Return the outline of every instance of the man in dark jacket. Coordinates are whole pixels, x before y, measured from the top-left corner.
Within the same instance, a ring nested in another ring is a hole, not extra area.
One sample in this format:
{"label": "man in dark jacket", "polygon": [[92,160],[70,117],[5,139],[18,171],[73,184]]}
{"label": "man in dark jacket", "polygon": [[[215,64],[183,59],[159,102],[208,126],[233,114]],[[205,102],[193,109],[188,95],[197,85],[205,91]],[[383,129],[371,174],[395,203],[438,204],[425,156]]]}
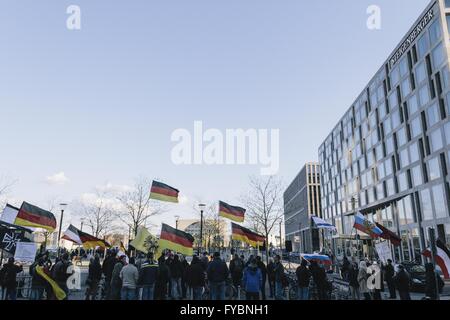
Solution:
{"label": "man in dark jacket", "polygon": [[269,261],[269,263],[267,266],[267,273],[269,285],[270,293],[270,298],[272,298],[274,297],[275,279],[275,270],[274,272],[275,267],[272,257]]}
{"label": "man in dark jacket", "polygon": [[400,297],[401,300],[411,300],[410,293],[410,286],[411,282],[409,274],[405,270],[403,265],[399,265],[398,268],[399,270],[394,278]]}
{"label": "man in dark jacket", "polygon": [[350,289],[351,295],[353,300],[360,300],[361,296],[359,288],[358,275],[359,271],[358,266],[356,263],[352,263],[349,270],[348,274],[348,278]]}
{"label": "man in dark jacket", "polygon": [[241,282],[243,274],[244,267],[244,263],[239,257],[236,253],[230,262],[230,266],[229,268],[233,284],[236,288],[240,286],[241,286]]}
{"label": "man in dark jacket", "polygon": [[69,268],[72,264],[69,260],[69,255],[67,252],[63,253],[61,258],[55,265],[52,271],[52,275],[55,280],[61,289],[66,293],[66,297],[65,300],[68,300],[69,290],[67,285],[67,281],[70,276],[74,273],[73,269],[71,273]]}
{"label": "man in dark jacket", "polygon": [[[437,293],[439,292],[440,293],[445,284],[444,283],[439,275],[435,272],[433,263],[427,263],[426,265],[425,263],[426,274],[426,278],[425,293],[426,297],[432,300],[436,300],[437,298]],[[438,286],[436,291],[436,288],[437,284]]]}
{"label": "man in dark jacket", "polygon": [[266,286],[267,274],[267,270],[266,266],[262,260],[261,256],[257,256],[256,258],[257,266],[260,270],[262,275],[261,294],[261,296],[262,300],[266,300]]}
{"label": "man in dark jacket", "polygon": [[114,267],[117,261],[115,249],[110,249],[112,250],[108,250],[107,255],[103,263],[102,270],[103,273],[105,277],[105,294],[107,299],[110,299],[110,293],[111,289],[110,288],[112,275]]}
{"label": "man in dark jacket", "polygon": [[202,300],[202,295],[203,289],[205,285],[205,279],[206,275],[201,262],[199,258],[195,255],[192,260],[191,265],[187,268],[186,275],[186,280],[187,284],[192,290],[192,300]]}
{"label": "man in dark jacket", "polygon": [[318,264],[316,261],[312,261],[310,269],[312,277],[317,289],[318,297],[319,300],[328,300],[327,290],[327,286],[328,282],[325,270],[320,266]]}
{"label": "man in dark jacket", "polygon": [[225,300],[225,282],[229,274],[229,270],[225,262],[221,260],[219,252],[214,253],[214,258],[212,262],[208,266],[207,271],[207,275],[210,287],[211,300]]}
{"label": "man in dark jacket", "polygon": [[41,300],[43,296],[44,290],[46,287],[46,282],[36,271],[36,267],[43,267],[44,265],[44,258],[40,257],[30,266],[29,271],[30,275],[32,278],[31,285],[31,289],[30,300]]}
{"label": "man in dark jacket", "polygon": [[166,263],[164,254],[159,258],[158,263],[158,271],[157,278],[155,284],[155,300],[165,300],[167,296],[167,289],[168,283],[170,279],[169,274],[169,269]]}
{"label": "man in dark jacket", "polygon": [[92,258],[89,266],[88,273],[87,283],[88,287],[86,290],[86,300],[95,300],[102,275],[102,268],[100,262],[100,258],[98,254],[95,254],[94,258]]}
{"label": "man in dark jacket", "polygon": [[180,299],[182,296],[181,279],[183,275],[183,268],[178,255],[175,255],[169,266],[170,273],[171,289],[171,295],[172,299]]}
{"label": "man in dark jacket", "polygon": [[301,265],[297,268],[296,273],[298,284],[298,292],[297,296],[298,300],[309,300],[309,287],[310,283],[311,273],[308,268],[307,265],[308,264],[306,260],[302,259],[301,264]]}
{"label": "man in dark jacket", "polygon": [[276,255],[274,261],[274,272],[275,292],[275,299],[278,300],[284,300],[284,278],[285,280],[284,268],[281,262],[281,257],[278,255]]}
{"label": "man in dark jacket", "polygon": [[112,273],[110,285],[110,290],[109,299],[112,300],[120,300],[121,296],[122,283],[122,279],[120,277],[120,273],[122,269],[126,263],[126,257],[125,255],[121,255],[115,265]]}
{"label": "man in dark jacket", "polygon": [[155,285],[157,277],[158,271],[158,265],[154,262],[153,257],[153,253],[149,253],[146,260],[142,263],[141,268],[139,272],[139,278],[138,282],[139,286],[142,286],[142,300],[154,300],[154,295]]}
{"label": "man in dark jacket", "polygon": [[386,264],[384,268],[384,276],[385,280],[386,280],[390,295],[389,299],[396,299],[396,292],[394,279],[395,273],[394,267],[392,264],[392,260],[388,259]]}
{"label": "man in dark jacket", "polygon": [[2,282],[5,289],[6,287],[6,295],[5,300],[16,300],[17,284],[17,274],[23,271],[23,267],[20,265],[16,265],[13,257],[10,257],[7,263],[3,266],[2,273],[3,277]]}

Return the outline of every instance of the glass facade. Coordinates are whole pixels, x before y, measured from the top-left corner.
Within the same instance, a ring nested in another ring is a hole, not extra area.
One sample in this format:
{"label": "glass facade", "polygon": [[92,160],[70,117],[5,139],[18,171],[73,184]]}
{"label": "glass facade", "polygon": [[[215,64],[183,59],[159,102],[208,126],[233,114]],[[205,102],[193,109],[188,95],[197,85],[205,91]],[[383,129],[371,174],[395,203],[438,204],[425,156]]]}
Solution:
{"label": "glass facade", "polygon": [[[398,234],[403,240],[402,247],[392,249],[399,260],[421,260],[420,252],[427,244],[426,228],[434,227],[441,238],[449,240],[449,202],[450,194],[448,169],[450,165],[450,107],[449,54],[446,48],[450,47],[448,25],[450,10],[449,1],[441,0],[430,4],[398,47],[404,49],[405,40],[415,34],[415,40],[399,54],[397,49],[360,95],[319,148],[322,216],[336,225],[340,233],[339,238],[346,239],[357,233],[353,228],[353,215],[359,211],[366,215],[370,220],[380,223]],[[335,251],[344,253],[349,243],[337,239]],[[429,17],[432,11],[432,19],[419,29],[415,26],[424,21],[424,17]]]}

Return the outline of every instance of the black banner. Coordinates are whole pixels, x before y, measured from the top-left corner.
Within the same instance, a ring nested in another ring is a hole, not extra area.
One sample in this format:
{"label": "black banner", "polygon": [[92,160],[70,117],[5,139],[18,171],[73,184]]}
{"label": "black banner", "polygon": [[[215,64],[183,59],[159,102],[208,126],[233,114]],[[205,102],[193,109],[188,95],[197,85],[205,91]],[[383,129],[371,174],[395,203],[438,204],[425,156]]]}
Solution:
{"label": "black banner", "polygon": [[21,229],[10,228],[6,226],[0,224],[0,249],[1,249],[11,254],[14,254],[16,249],[17,243],[18,242],[30,242],[28,241],[30,240],[25,237],[25,231]]}

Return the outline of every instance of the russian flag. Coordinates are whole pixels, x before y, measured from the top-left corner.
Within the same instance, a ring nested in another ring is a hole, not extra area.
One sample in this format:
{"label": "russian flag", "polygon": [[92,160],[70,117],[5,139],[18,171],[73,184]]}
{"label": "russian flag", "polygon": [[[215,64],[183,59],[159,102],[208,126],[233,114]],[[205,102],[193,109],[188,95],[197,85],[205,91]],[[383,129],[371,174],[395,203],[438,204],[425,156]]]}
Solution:
{"label": "russian flag", "polygon": [[383,233],[383,231],[373,223],[364,217],[360,212],[355,215],[355,219],[354,228],[369,235],[373,238],[375,238],[380,237]]}
{"label": "russian flag", "polygon": [[308,261],[309,262],[315,261],[319,264],[329,266],[333,263],[332,262],[330,257],[326,255],[312,254],[301,254],[302,258]]}

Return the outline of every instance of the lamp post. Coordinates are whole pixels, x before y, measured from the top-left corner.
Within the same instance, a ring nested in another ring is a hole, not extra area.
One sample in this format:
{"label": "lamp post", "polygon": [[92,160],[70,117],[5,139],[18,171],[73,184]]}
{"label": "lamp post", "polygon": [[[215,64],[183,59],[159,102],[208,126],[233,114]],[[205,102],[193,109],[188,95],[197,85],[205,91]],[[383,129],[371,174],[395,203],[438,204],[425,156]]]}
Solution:
{"label": "lamp post", "polygon": [[61,203],[60,206],[61,210],[61,214],[59,227],[58,238],[58,256],[60,255],[60,251],[59,249],[60,245],[61,233],[63,221],[64,212],[67,205],[66,203]]}
{"label": "lamp post", "polygon": [[206,205],[202,203],[198,205],[200,210],[201,215],[200,224],[200,241],[198,249],[198,254],[200,257],[200,252],[203,242],[203,213],[206,206]]}
{"label": "lamp post", "polygon": [[176,215],[175,216],[176,221],[175,219],[176,225],[176,230],[178,230],[178,223],[180,216]]}
{"label": "lamp post", "polygon": [[81,221],[80,231],[83,231],[83,227],[85,220],[83,217],[80,221]]}

